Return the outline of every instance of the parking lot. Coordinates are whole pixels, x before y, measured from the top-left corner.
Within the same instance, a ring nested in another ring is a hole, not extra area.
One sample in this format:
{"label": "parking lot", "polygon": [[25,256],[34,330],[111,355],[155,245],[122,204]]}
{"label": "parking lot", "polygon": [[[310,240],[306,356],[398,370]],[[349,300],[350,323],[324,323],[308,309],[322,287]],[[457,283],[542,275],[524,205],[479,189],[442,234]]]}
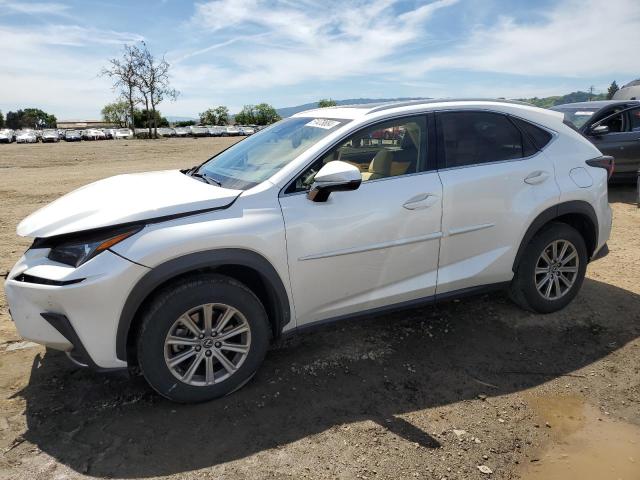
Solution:
{"label": "parking lot", "polygon": [[[257,376],[243,390],[213,403],[187,406],[173,404],[158,397],[140,379],[76,369],[64,355],[20,340],[10,319],[3,292],[0,296],[0,478],[22,479],[99,477],[104,478],[300,478],[553,479],[557,465],[574,465],[575,479],[583,471],[602,472],[601,478],[640,479],[640,216],[633,187],[617,186],[609,189],[614,221],[609,255],[590,265],[582,292],[565,310],[544,316],[521,311],[501,293],[457,300],[440,305],[328,326],[273,347]],[[115,174],[194,166],[239,139],[238,137],[115,141],[0,146],[0,273],[5,275],[30,242],[15,235],[15,227],[24,216],[76,187]]]}

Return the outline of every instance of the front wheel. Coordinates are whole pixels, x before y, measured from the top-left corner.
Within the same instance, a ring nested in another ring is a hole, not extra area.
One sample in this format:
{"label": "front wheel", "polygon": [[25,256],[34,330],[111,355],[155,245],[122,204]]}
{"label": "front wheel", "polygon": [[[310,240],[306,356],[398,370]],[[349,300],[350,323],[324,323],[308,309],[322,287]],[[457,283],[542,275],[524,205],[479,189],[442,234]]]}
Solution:
{"label": "front wheel", "polygon": [[251,379],[264,359],[269,345],[270,331],[268,320],[263,306],[259,300],[247,287],[231,278],[219,275],[205,275],[188,279],[164,289],[155,297],[144,315],[137,345],[140,368],[148,383],[160,394],[173,401],[187,403],[206,401],[226,395],[241,387]]}
{"label": "front wheel", "polygon": [[532,310],[539,313],[550,313],[560,310],[570,303],[579,291],[584,280],[588,258],[587,249],[582,235],[575,228],[563,223],[551,223],[540,232],[533,237],[526,249],[518,266],[510,288],[510,296],[515,303],[528,310]]}

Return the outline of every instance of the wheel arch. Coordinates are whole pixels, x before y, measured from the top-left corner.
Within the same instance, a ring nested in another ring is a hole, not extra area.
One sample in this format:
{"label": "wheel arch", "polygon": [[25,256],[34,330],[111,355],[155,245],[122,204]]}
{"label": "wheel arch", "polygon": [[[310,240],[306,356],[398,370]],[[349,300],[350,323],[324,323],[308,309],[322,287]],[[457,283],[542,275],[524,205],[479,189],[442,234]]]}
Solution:
{"label": "wheel arch", "polygon": [[591,205],[586,201],[576,200],[561,203],[547,209],[541,213],[535,218],[526,231],[522,239],[513,263],[512,271],[515,272],[523,254],[527,246],[533,237],[543,228],[548,224],[553,221],[565,223],[575,228],[580,232],[584,239],[588,250],[588,257],[591,258],[595,251],[598,241],[598,220],[595,211]]}
{"label": "wheel arch", "polygon": [[275,339],[281,335],[283,328],[291,321],[291,312],[287,292],[280,276],[268,260],[256,252],[240,249],[220,249],[193,253],[170,260],[155,267],[143,276],[131,290],[124,304],[119,320],[116,337],[116,355],[118,359],[128,362],[132,357],[132,349],[140,318],[139,313],[158,290],[172,282],[193,274],[212,272],[229,276],[243,283],[254,292],[265,306]]}

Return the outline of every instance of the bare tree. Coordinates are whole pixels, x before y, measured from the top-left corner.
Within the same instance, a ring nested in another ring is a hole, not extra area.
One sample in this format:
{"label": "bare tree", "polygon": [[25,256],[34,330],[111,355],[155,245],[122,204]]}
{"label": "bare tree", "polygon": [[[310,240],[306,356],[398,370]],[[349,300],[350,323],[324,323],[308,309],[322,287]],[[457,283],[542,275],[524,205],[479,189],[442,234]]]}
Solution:
{"label": "bare tree", "polygon": [[114,89],[118,89],[127,102],[129,107],[129,123],[133,128],[134,124],[134,119],[135,107],[140,101],[138,94],[138,73],[139,67],[136,53],[137,47],[128,45],[124,45],[124,51],[121,58],[113,58],[109,60],[109,66],[102,69],[100,75],[107,76],[113,80]]}
{"label": "bare tree", "polygon": [[149,136],[152,137],[151,126],[153,123],[153,138],[157,138],[157,117],[156,113],[157,107],[164,99],[175,100],[180,93],[171,87],[169,75],[170,64],[166,60],[164,56],[157,58],[151,53],[143,41],[140,47],[133,47],[136,69],[136,83],[137,87],[144,99],[147,111],[149,131]]}

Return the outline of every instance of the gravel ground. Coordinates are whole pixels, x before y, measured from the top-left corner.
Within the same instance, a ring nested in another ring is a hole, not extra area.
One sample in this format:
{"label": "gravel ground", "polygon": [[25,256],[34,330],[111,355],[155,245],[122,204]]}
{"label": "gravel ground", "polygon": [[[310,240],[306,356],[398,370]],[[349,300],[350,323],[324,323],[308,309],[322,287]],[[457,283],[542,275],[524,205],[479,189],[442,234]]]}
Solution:
{"label": "gravel ground", "polygon": [[[543,317],[518,310],[503,294],[486,295],[379,317],[336,324],[298,336],[272,349],[263,367],[246,388],[222,400],[194,406],[175,405],[158,397],[139,379],[130,379],[124,374],[101,374],[72,367],[64,355],[20,340],[9,317],[4,295],[0,295],[0,479],[150,477],[235,479],[282,478],[572,479],[640,478],[640,214],[631,187],[611,187],[610,199],[615,215],[609,255],[590,265],[582,292],[566,310]],[[29,243],[15,236],[15,225],[27,214],[73,188],[117,173],[193,166],[236,140],[232,139],[175,139],[156,141],[85,142],[78,144],[0,145],[0,200],[0,273],[6,273]]]}

